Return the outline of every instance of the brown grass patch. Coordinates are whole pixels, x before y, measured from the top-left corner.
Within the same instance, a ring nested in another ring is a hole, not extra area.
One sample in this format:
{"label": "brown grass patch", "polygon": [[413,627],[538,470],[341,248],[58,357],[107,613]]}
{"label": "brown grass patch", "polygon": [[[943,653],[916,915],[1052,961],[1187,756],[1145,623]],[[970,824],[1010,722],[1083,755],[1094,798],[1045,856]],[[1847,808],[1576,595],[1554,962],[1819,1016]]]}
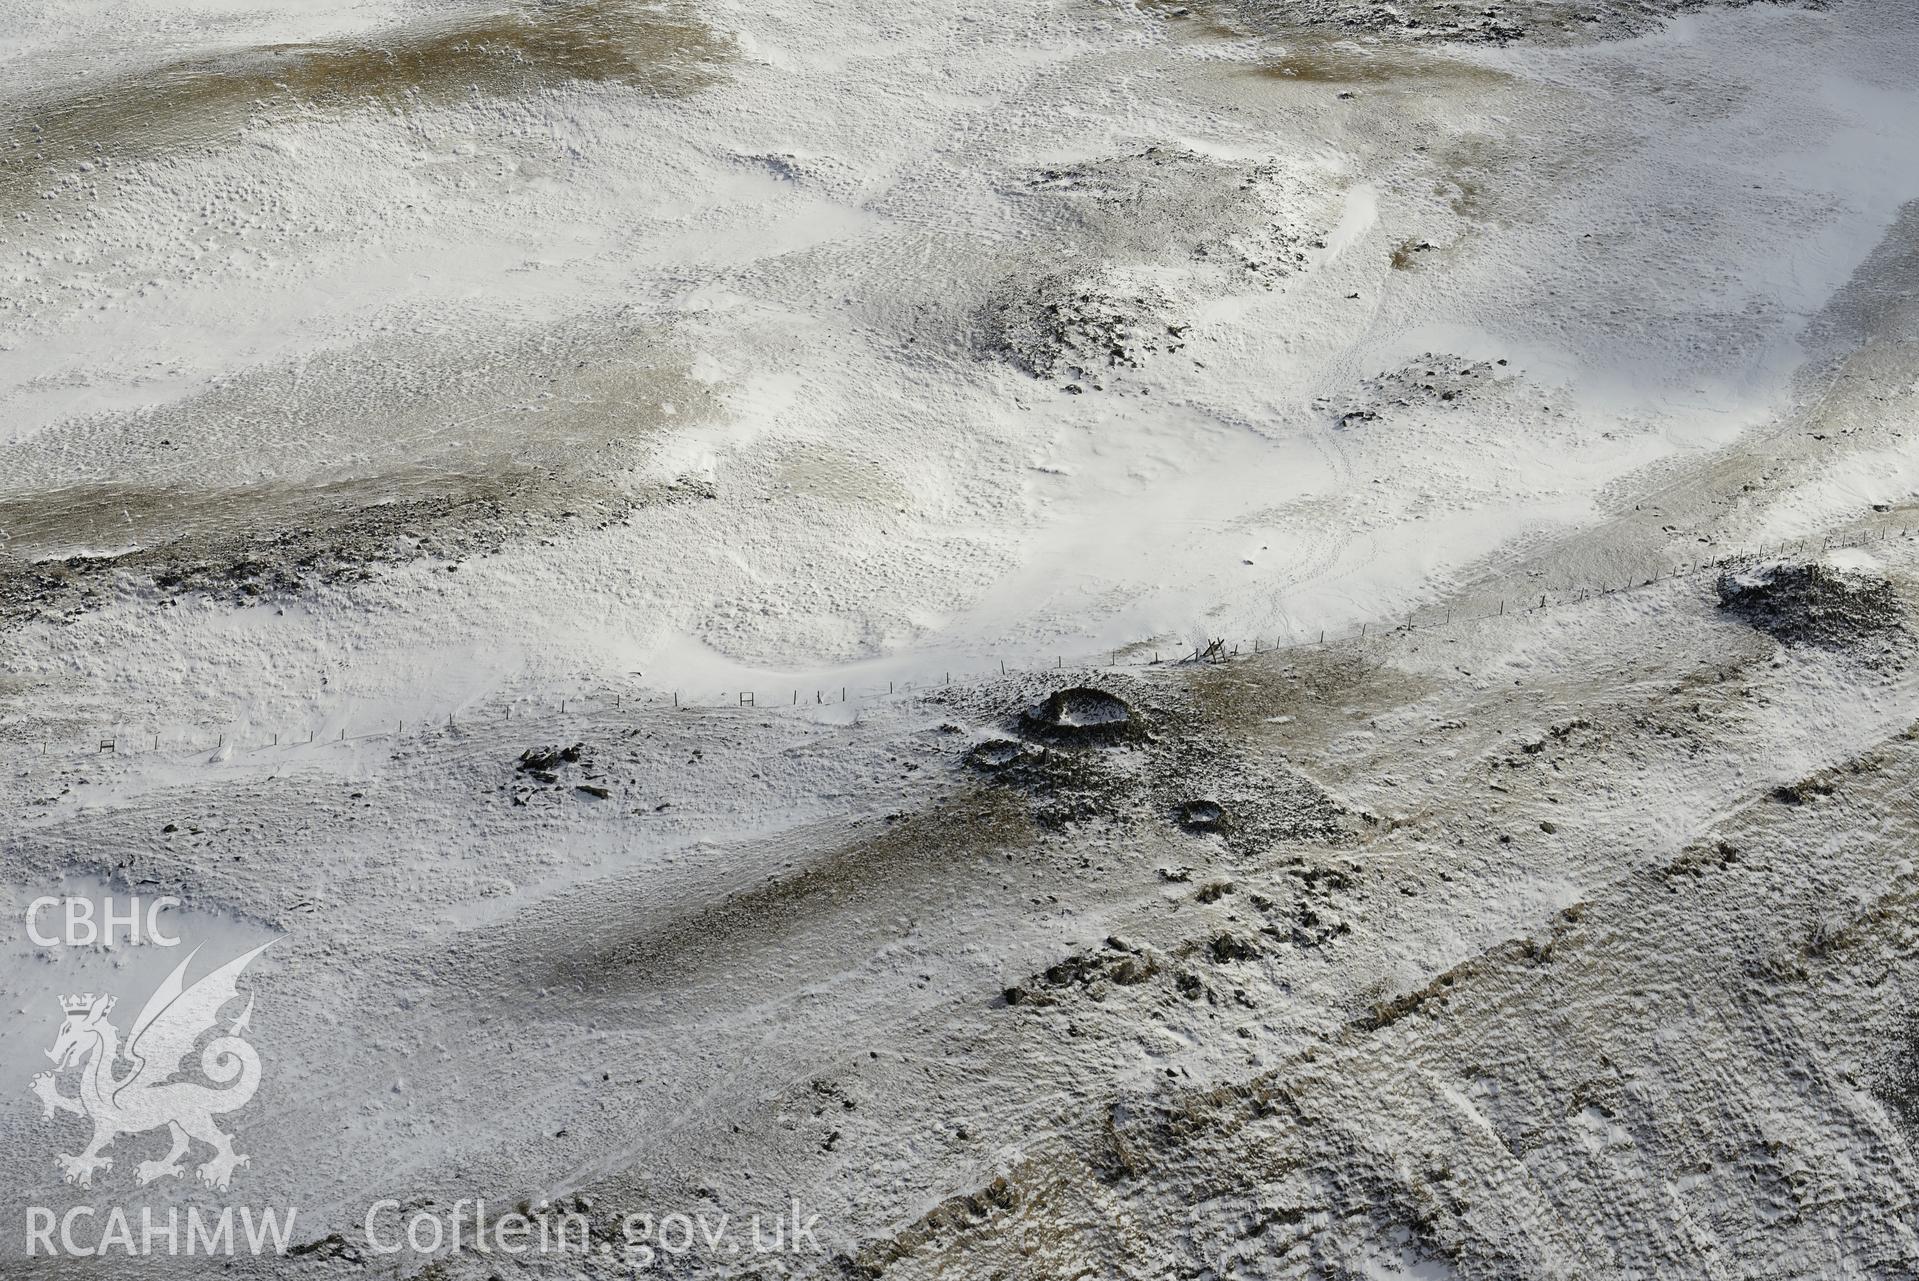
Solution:
{"label": "brown grass patch", "polygon": [[480,97],[517,97],[569,82],[622,84],[665,96],[691,93],[710,83],[730,49],[683,4],[647,8],[628,0],[586,0],[580,3],[424,23],[351,40],[267,46],[182,61],[108,79],[72,94],[25,105],[0,131],[0,203],[30,199],[50,180],[69,175],[81,164],[170,154],[195,145],[229,144],[249,121],[267,111],[335,111],[371,107],[390,111]]}

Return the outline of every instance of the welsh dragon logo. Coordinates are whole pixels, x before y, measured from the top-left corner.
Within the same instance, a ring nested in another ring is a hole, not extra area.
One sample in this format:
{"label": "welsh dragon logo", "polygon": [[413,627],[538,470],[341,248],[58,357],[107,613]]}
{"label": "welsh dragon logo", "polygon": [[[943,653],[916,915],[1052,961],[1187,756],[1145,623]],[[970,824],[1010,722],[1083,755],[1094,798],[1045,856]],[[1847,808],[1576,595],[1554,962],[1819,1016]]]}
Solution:
{"label": "welsh dragon logo", "polygon": [[[242,1036],[250,1026],[252,998],[226,1030],[206,1043],[199,1056],[200,1071],[219,1088],[176,1078],[204,1034],[216,1030],[221,1009],[238,997],[237,977],[270,943],[255,948],[185,988],[182,979],[198,948],[178,965],[150,997],[133,1023],[123,1055],[117,1030],[107,1017],[116,1002],[112,996],[79,995],[60,998],[64,1019],[48,1056],[57,1067],[34,1077],[31,1087],[49,1119],[62,1112],[87,1117],[94,1127],[91,1140],[80,1155],[60,1154],[57,1159],[67,1183],[90,1188],[95,1170],[111,1170],[114,1161],[103,1154],[117,1136],[167,1128],[173,1146],[163,1159],[140,1161],[135,1170],[140,1185],[185,1173],[181,1161],[195,1140],[213,1149],[212,1157],[197,1167],[198,1178],[212,1189],[227,1190],[234,1170],[249,1163],[249,1157],[235,1152],[232,1139],[215,1124],[214,1117],[242,1108],[257,1091],[261,1072],[258,1054]],[[78,1096],[62,1095],[56,1087],[56,1073],[82,1068]],[[122,1058],[128,1065],[123,1073],[115,1070]]]}

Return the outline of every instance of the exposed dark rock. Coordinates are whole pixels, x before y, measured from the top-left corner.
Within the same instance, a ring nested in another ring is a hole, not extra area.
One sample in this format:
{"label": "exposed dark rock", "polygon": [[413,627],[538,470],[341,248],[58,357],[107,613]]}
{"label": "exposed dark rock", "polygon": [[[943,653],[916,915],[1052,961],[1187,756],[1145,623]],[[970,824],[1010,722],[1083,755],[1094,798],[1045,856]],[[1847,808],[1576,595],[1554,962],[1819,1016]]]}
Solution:
{"label": "exposed dark rock", "polygon": [[1258,959],[1263,953],[1256,945],[1230,932],[1222,932],[1212,939],[1209,950],[1213,960],[1217,963],[1227,963]]}
{"label": "exposed dark rock", "polygon": [[1827,564],[1766,564],[1722,574],[1716,583],[1721,606],[1748,624],[1791,646],[1815,646],[1832,649],[1849,647],[1872,636],[1901,629],[1904,614],[1890,583],[1880,576],[1856,570],[1840,570]]}
{"label": "exposed dark rock", "polygon": [[316,1260],[338,1261],[356,1265],[362,1264],[363,1256],[342,1234],[336,1232],[318,1240],[291,1245],[285,1250],[288,1258],[310,1258]]}
{"label": "exposed dark rock", "polygon": [[1116,743],[1136,736],[1143,727],[1132,708],[1118,696],[1093,687],[1078,686],[1057,691],[1023,713],[1021,724],[1027,732],[1050,741],[1088,745]]}
{"label": "exposed dark rock", "polygon": [[1182,826],[1195,831],[1218,831],[1226,821],[1225,811],[1217,802],[1209,799],[1192,799],[1181,804],[1178,817]]}
{"label": "exposed dark rock", "polygon": [[[1644,34],[1672,16],[1714,7],[1740,8],[1758,0],[1508,0],[1496,5],[1465,5],[1446,0],[1265,0],[1214,0],[1191,7],[1204,10],[1213,21],[1247,33],[1297,32],[1314,27],[1338,35],[1428,42],[1502,44],[1519,41],[1555,44],[1615,39]],[[1827,0],[1805,0],[1808,8],[1823,7]]]}
{"label": "exposed dark rock", "polygon": [[1100,387],[1100,379],[1114,371],[1138,369],[1161,350],[1177,352],[1184,345],[1176,335],[1185,331],[1170,315],[1170,302],[1151,288],[1130,289],[1116,281],[1088,281],[1053,275],[1022,283],[1018,290],[991,302],[986,320],[989,351],[1039,379],[1070,379],[1064,390],[1082,392],[1081,381]]}
{"label": "exposed dark rock", "polygon": [[564,764],[578,763],[583,755],[584,745],[577,743],[569,747],[553,745],[528,749],[520,755],[518,768],[525,773],[552,772]]}
{"label": "exposed dark rock", "polygon": [[995,739],[976,744],[966,755],[967,764],[988,772],[1002,769],[1017,762],[1025,752],[1023,745],[1013,740]]}
{"label": "exposed dark rock", "polygon": [[1234,893],[1236,888],[1231,881],[1212,881],[1201,887],[1195,896],[1196,901],[1203,903],[1212,903]]}
{"label": "exposed dark rock", "polygon": [[1071,955],[1022,983],[1004,989],[1003,996],[1008,1004],[1054,1004],[1062,994],[1077,990],[1086,990],[1103,981],[1122,986],[1132,986],[1146,982],[1161,971],[1161,961],[1156,955],[1115,938],[1108,938],[1101,950]]}

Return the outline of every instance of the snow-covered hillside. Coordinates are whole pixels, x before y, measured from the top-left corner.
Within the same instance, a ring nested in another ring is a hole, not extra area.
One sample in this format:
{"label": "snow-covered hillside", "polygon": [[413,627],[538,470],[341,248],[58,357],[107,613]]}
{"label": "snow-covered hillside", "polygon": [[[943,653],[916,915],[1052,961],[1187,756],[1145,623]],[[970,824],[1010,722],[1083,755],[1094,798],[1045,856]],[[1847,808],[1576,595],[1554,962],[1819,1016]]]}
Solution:
{"label": "snow-covered hillside", "polygon": [[[1919,11],[1900,0],[1804,3],[1083,0],[997,6],[593,1],[484,5],[0,0],[0,884],[7,902],[2,1258],[49,1275],[196,1276],[192,1259],[40,1258],[23,1229],[33,1208],[298,1205],[295,1254],[232,1261],[261,1275],[418,1274],[620,1275],[622,1214],[818,1212],[821,1250],[661,1252],[666,1275],[1537,1277],[1907,1276],[1919,1268],[1913,686],[1907,616],[1919,589]],[[133,1173],[166,1139],[127,1137],[87,1183],[60,1162],[87,1130],[31,1089],[74,993],[115,993],[135,1082],[135,1012],[186,951],[41,943],[35,899],[165,897],[202,970],[275,938],[246,975],[260,1092],[231,1126],[252,1157],[224,1189]],[[365,1214],[388,1196],[409,1211],[475,1199],[585,1215],[605,1250],[540,1258],[370,1247]],[[1125,720],[1054,714],[1079,685],[1122,699]]]}

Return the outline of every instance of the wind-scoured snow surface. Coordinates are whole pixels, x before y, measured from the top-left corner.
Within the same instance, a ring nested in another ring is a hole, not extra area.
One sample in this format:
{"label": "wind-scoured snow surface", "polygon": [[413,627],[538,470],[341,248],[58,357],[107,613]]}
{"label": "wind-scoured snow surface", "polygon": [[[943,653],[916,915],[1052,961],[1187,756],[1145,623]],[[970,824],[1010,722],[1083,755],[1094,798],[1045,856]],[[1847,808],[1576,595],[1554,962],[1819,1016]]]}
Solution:
{"label": "wind-scoured snow surface", "polygon": [[[655,1261],[665,1275],[1234,1278],[1909,1277],[1919,1272],[1919,693],[1910,620],[1919,587],[1919,11],[1901,0],[1729,5],[1680,0],[1068,2],[994,6],[586,1],[509,6],[0,1],[0,886],[5,902],[0,1258],[23,1275],[188,1277],[202,1259],[27,1258],[25,1207],[298,1205],[297,1255],[222,1263],[236,1275],[622,1276],[621,1215],[817,1213],[821,1251],[692,1250]],[[179,897],[179,928],[212,965],[277,936],[247,977],[262,1085],[229,1127],[250,1159],[225,1190],[133,1175],[165,1135],[124,1137],[89,1188],[60,1178],[87,1129],[30,1094],[64,994],[114,991],[126,1021],[179,957],[155,948],[47,948],[24,931],[29,901],[62,894]],[[587,1214],[612,1250],[592,1258],[372,1252],[366,1208],[389,1196],[412,1208],[528,1202]],[[1217,662],[1150,663],[1224,638]]]}

